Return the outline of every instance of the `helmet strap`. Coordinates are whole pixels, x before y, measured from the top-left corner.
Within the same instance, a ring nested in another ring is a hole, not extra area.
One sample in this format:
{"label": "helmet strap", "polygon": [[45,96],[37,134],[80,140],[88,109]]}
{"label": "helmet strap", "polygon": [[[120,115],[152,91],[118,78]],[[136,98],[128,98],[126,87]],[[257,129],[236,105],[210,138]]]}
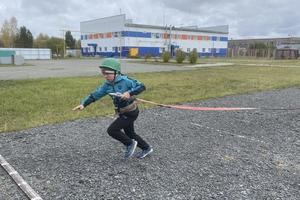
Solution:
{"label": "helmet strap", "polygon": [[114,81],[115,81],[117,73],[117,71],[114,71]]}

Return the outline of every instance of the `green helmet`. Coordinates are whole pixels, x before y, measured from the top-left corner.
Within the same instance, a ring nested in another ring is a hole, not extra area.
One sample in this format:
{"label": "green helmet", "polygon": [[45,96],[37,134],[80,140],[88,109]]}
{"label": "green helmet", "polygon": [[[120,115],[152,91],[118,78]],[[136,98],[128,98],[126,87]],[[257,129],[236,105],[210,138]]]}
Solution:
{"label": "green helmet", "polygon": [[105,68],[113,70],[117,72],[118,73],[122,72],[121,71],[120,63],[117,59],[111,58],[107,58],[105,59],[104,59],[102,63],[101,63],[99,67],[101,68]]}

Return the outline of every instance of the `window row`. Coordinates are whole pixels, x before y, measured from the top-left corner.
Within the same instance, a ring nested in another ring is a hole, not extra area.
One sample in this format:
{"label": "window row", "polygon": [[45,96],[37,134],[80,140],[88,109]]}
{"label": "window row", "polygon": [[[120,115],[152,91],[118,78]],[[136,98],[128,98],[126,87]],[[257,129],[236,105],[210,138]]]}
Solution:
{"label": "window row", "polygon": [[[108,47],[97,47],[96,51],[103,52],[112,52],[110,51],[115,52],[120,52],[121,48],[122,47],[110,47],[112,48]],[[88,51],[93,51],[93,47],[86,47],[90,50]]]}
{"label": "window row", "polygon": [[227,41],[228,39],[227,37],[213,36],[194,35],[180,34],[159,33],[157,33],[139,32],[129,31],[125,31],[121,32],[117,32],[99,33],[85,35],[81,35],[81,40],[94,39],[116,38],[123,36],[124,37],[142,37],[146,38],[163,39],[185,40],[194,40],[213,41]]}
{"label": "window row", "polygon": [[[194,48],[179,48],[183,51],[189,53],[193,51],[193,49],[197,49],[195,50],[199,53],[211,53],[213,51],[216,53],[220,53],[220,49],[218,48],[198,48],[200,49]],[[159,49],[161,50],[159,51],[163,52],[167,50],[167,48],[163,47]]]}

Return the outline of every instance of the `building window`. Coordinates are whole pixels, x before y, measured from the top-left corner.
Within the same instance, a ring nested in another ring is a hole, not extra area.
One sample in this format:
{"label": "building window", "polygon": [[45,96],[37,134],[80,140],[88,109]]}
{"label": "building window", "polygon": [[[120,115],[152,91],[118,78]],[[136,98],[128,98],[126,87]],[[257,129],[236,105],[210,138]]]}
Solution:
{"label": "building window", "polygon": [[120,51],[119,50],[119,48],[117,47],[113,47],[113,51],[116,52]]}
{"label": "building window", "polygon": [[208,48],[208,52],[210,53],[211,52],[211,48]]}
{"label": "building window", "polygon": [[104,47],[104,51],[106,52],[107,51],[107,47]]}
{"label": "building window", "polygon": [[100,53],[102,50],[102,48],[100,46],[99,49]]}
{"label": "building window", "polygon": [[191,52],[190,51],[190,48],[187,48],[187,53]]}
{"label": "building window", "polygon": [[204,48],[202,48],[202,52],[205,53],[206,51],[206,49]]}
{"label": "building window", "polygon": [[119,32],[113,32],[113,37],[119,37]]}
{"label": "building window", "polygon": [[121,51],[121,47],[118,47],[118,51],[120,52]]}

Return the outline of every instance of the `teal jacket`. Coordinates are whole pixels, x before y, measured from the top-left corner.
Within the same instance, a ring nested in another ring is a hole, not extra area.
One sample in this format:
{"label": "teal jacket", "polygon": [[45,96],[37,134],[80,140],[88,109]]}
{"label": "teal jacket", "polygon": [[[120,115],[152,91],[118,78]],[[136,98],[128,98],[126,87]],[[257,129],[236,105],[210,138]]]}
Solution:
{"label": "teal jacket", "polygon": [[[110,82],[106,80],[103,84],[94,91],[91,94],[81,101],[81,105],[85,107],[94,102],[98,100],[104,96],[110,93],[122,93],[122,94],[127,91],[129,92],[130,96],[137,95],[143,91],[145,90],[145,85],[140,82],[136,80],[129,78],[123,74],[119,74],[116,78],[113,83]],[[111,96],[112,99],[114,104],[117,109],[123,108],[131,104],[134,100],[134,98],[130,98],[129,100],[123,100],[119,97],[115,96]]]}

